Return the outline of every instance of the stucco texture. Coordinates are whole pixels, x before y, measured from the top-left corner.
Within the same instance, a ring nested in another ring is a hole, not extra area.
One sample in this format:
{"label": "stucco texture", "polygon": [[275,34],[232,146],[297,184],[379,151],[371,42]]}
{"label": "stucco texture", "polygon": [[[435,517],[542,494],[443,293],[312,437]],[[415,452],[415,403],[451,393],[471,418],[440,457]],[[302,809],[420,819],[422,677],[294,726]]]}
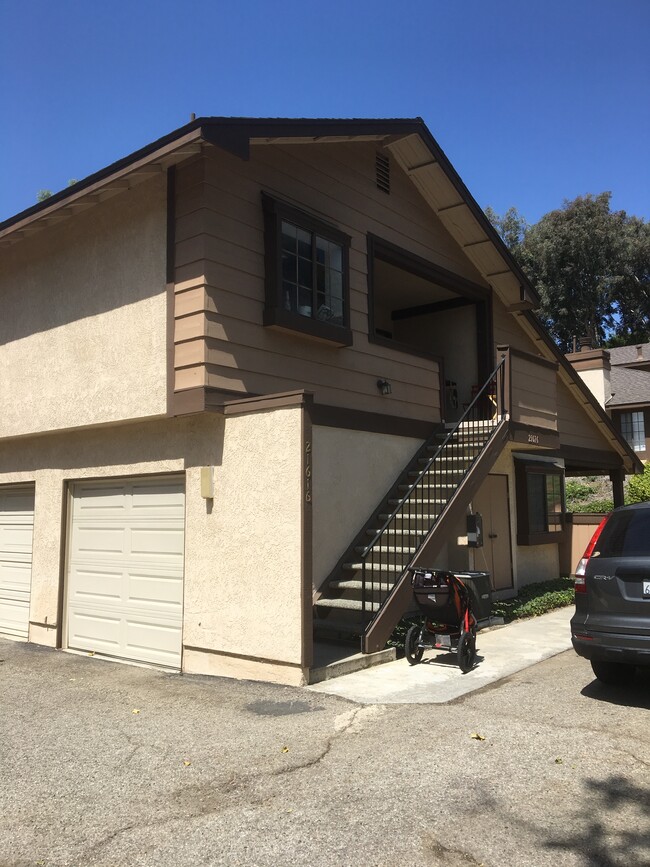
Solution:
{"label": "stucco texture", "polygon": [[0,318],[0,438],[162,414],[166,407],[166,196],[163,176],[117,195],[29,237],[3,251],[0,278],[0,300],[4,314]]}
{"label": "stucco texture", "polygon": [[[229,420],[217,415],[151,421],[0,442],[0,485],[35,482],[35,509],[30,620],[43,625],[30,627],[30,640],[54,646],[59,606],[61,564],[66,542],[65,511],[67,482],[87,478],[125,477],[155,473],[184,473],[186,486],[186,517],[183,643],[199,649],[183,658],[183,670],[203,671],[206,663],[196,658],[210,655],[210,673],[244,676],[256,659],[277,663],[278,671],[259,665],[259,678],[297,682],[302,653],[301,488],[301,408],[287,408]],[[200,467],[214,466],[215,496],[213,501],[201,498]],[[219,653],[230,654],[222,667],[218,664]]]}
{"label": "stucco texture", "polygon": [[349,430],[315,425],[312,432],[313,448],[313,579],[315,590],[321,586],[342,555],[421,444],[422,440],[377,433]]}

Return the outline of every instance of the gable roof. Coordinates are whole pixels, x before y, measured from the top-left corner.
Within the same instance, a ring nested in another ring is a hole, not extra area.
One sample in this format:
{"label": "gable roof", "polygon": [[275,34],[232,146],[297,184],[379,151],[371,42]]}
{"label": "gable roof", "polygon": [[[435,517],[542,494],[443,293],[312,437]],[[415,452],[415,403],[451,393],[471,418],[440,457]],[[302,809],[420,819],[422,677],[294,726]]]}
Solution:
{"label": "gable roof", "polygon": [[58,220],[94,203],[128,185],[139,182],[200,151],[202,144],[212,144],[245,159],[249,159],[251,146],[278,143],[333,143],[343,141],[373,141],[388,149],[485,279],[501,294],[506,304],[530,308],[539,303],[538,295],[434,138],[421,118],[391,119],[313,119],[204,117],[193,121],[10,218],[0,223],[0,244],[12,243],[37,230],[51,220]]}

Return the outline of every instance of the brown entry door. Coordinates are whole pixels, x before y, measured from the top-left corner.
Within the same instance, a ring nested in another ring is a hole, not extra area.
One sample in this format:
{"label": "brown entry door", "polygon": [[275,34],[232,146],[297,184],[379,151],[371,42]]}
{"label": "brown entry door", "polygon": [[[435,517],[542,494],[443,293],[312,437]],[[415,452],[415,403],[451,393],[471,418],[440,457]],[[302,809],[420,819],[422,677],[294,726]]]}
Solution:
{"label": "brown entry door", "polygon": [[479,570],[485,568],[490,572],[493,590],[498,591],[512,588],[513,582],[508,485],[507,475],[494,474],[487,477],[473,501],[473,510],[481,514],[483,519],[483,547],[475,550],[475,568]]}

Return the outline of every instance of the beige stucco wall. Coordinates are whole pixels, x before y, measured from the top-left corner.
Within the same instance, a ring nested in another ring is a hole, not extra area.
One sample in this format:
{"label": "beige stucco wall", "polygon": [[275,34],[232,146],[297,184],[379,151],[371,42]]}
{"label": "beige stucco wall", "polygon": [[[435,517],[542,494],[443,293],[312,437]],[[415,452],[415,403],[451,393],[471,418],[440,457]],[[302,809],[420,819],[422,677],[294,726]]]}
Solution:
{"label": "beige stucco wall", "polygon": [[313,447],[313,580],[315,589],[319,588],[400,473],[422,443],[420,439],[314,425],[312,433]]}
{"label": "beige stucco wall", "polygon": [[[184,643],[222,653],[238,654],[255,661],[270,661],[299,667],[302,647],[301,523],[302,489],[301,409],[297,406],[226,419],[221,465],[215,469],[215,497],[211,512],[203,500],[191,514],[188,495],[188,532],[186,542],[187,569]],[[230,674],[234,662],[214,655],[193,656],[187,670],[218,674]],[[188,488],[194,483],[188,472]]]}
{"label": "beige stucco wall", "polygon": [[609,369],[602,368],[593,370],[581,370],[577,372],[581,378],[594,395],[604,409],[606,403],[611,397],[611,373]]}
{"label": "beige stucco wall", "polygon": [[165,181],[162,175],[47,228],[2,251],[0,275],[0,370],[0,437],[4,437],[162,414],[166,408],[166,202]]}
{"label": "beige stucco wall", "polygon": [[[287,408],[226,420],[214,415],[128,425],[0,442],[0,485],[28,481],[36,483],[30,620],[47,626],[30,626],[30,640],[55,647],[62,552],[65,546],[64,505],[67,480],[178,472],[186,476],[186,521],[183,643],[198,649],[184,652],[183,669],[189,671],[300,683],[305,678],[301,663],[302,639],[301,498],[301,408]],[[214,465],[215,496],[212,502],[200,496],[200,467]]]}

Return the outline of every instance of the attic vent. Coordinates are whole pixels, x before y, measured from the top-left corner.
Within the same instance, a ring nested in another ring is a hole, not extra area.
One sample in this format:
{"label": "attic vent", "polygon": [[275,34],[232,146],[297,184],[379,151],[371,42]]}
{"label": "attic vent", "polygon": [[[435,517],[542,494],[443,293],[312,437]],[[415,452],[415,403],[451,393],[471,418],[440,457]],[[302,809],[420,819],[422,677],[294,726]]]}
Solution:
{"label": "attic vent", "polygon": [[376,185],[378,189],[388,194],[390,193],[390,166],[389,157],[381,153],[376,153]]}

